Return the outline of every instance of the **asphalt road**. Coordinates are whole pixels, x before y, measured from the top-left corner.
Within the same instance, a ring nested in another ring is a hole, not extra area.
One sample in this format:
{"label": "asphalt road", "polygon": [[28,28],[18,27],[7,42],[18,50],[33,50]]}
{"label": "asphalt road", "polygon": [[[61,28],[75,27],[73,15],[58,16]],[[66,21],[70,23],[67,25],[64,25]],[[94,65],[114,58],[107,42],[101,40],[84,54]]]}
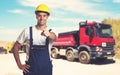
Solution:
{"label": "asphalt road", "polygon": [[[68,61],[63,57],[59,59],[53,59],[53,75],[120,75],[120,59],[116,59],[112,60],[111,58],[103,62],[95,60],[89,64],[82,64],[77,60],[73,62],[70,62]],[[0,54],[0,75],[22,75],[22,71],[18,69],[18,68],[14,59],[13,54]],[[24,63],[25,57],[25,53],[21,53],[20,56],[20,60],[21,58],[22,63]]]}

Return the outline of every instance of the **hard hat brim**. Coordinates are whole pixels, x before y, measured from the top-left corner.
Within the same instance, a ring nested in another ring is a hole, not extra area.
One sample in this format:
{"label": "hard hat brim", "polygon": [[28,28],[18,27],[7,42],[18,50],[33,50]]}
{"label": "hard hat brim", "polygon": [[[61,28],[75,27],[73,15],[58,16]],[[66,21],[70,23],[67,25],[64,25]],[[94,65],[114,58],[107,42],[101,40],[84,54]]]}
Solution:
{"label": "hard hat brim", "polygon": [[51,14],[45,11],[35,11],[35,15],[36,14],[39,12],[47,13],[49,15]]}

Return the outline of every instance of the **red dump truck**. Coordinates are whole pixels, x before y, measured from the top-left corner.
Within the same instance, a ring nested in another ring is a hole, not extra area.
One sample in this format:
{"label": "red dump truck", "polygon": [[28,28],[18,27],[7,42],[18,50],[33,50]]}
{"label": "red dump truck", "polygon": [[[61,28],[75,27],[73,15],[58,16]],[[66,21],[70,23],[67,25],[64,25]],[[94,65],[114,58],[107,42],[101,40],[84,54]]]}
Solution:
{"label": "red dump truck", "polygon": [[78,58],[80,62],[86,64],[90,63],[91,59],[96,59],[98,58],[103,60],[107,59],[108,56],[114,56],[115,52],[114,54],[114,49],[115,41],[112,35],[112,31],[111,26],[110,24],[106,24],[94,22],[95,21],[91,22],[86,21],[84,22],[80,22],[79,25],[79,30],[72,31],[61,33],[59,33],[58,38],[56,41],[56,42],[53,43],[53,47],[51,49],[51,55],[53,58],[57,58],[61,55],[67,56],[66,57],[66,59],[70,61],[74,61],[75,58]]}

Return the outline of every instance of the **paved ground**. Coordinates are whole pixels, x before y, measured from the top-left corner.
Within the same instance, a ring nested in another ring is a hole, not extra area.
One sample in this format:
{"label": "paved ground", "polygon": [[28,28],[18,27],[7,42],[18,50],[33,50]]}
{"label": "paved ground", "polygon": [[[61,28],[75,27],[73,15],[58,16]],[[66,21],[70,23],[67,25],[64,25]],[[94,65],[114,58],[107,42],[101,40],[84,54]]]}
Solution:
{"label": "paved ground", "polygon": [[[77,61],[73,62],[70,62],[66,60],[63,58],[59,59],[54,59],[53,62],[53,75],[120,75],[120,59],[114,60],[110,59],[104,62],[101,62],[95,61],[90,64],[81,64],[81,63]],[[0,54],[0,75],[22,75],[22,71],[18,69],[18,68],[14,59],[13,54]],[[24,63],[25,57],[25,53],[21,53],[20,55],[22,62],[23,63]]]}

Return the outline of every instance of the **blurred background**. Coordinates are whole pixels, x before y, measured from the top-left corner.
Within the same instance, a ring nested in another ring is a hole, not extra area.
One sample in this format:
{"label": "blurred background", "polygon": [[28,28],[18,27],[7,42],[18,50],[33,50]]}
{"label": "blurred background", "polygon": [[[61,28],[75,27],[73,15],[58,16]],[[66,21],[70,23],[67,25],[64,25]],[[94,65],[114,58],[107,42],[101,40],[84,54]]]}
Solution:
{"label": "blurred background", "polygon": [[[36,24],[36,20],[34,12],[36,6],[42,3],[44,3],[48,5],[50,9],[50,16],[47,24],[50,28],[55,29],[58,33],[61,32],[69,31],[78,29],[79,27],[79,22],[82,21],[86,21],[86,20],[90,21],[103,22],[101,23],[111,24],[112,26],[113,35],[115,39],[116,44],[115,45],[115,58],[120,58],[120,19],[120,0],[66,0],[63,4],[62,0],[1,0],[0,5],[1,5],[0,10],[1,11],[0,14],[0,52],[1,54],[6,53],[4,54],[10,53],[14,44],[14,43],[22,30],[25,28]],[[25,44],[24,42],[20,50],[24,51],[25,53]]]}

